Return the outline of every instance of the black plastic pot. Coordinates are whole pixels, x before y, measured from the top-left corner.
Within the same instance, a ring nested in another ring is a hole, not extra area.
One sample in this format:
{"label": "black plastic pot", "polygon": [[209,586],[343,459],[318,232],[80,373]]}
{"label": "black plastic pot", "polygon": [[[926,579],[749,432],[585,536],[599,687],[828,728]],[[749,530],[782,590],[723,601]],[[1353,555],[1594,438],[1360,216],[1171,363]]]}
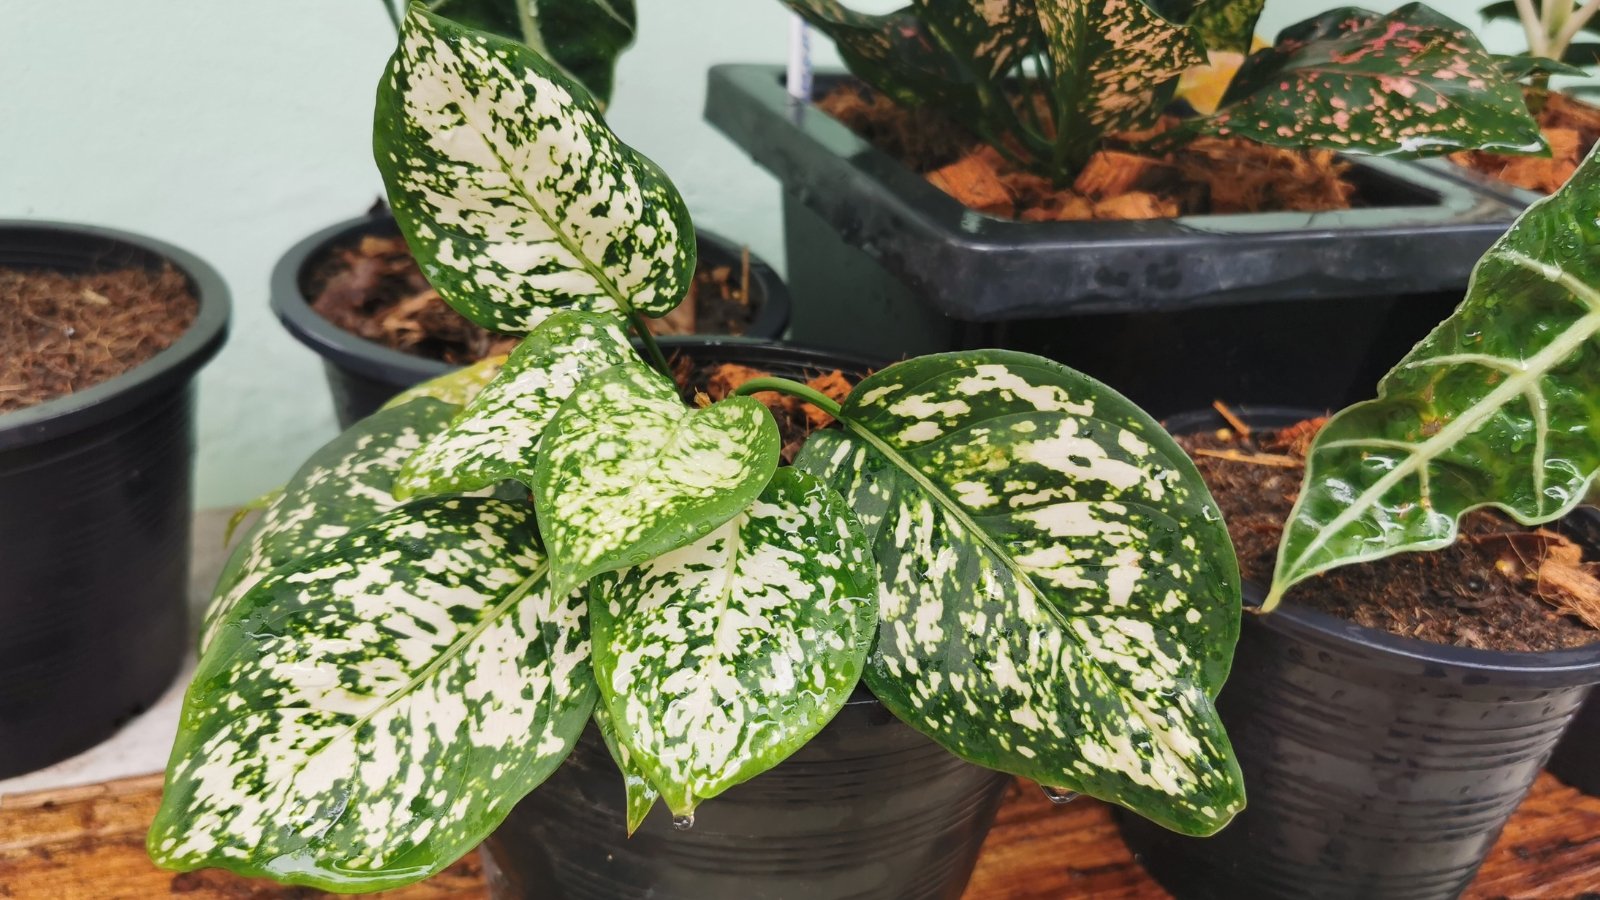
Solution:
{"label": "black plastic pot", "polygon": [[180,249],[144,237],[80,225],[0,222],[0,267],[75,272],[171,264],[185,274],[199,302],[198,319],[171,347],[129,372],[70,395],[0,416],[0,778],[40,768],[93,746],[158,698],[175,676],[191,639],[186,620],[190,537],[195,375],[225,341],[229,309],[226,287],[214,269]]}
{"label": "black plastic pot", "polygon": [[[271,305],[279,320],[295,338],[322,356],[337,420],[343,429],[371,413],[400,391],[457,368],[450,363],[400,352],[349,333],[327,321],[310,307],[309,281],[319,265],[334,249],[352,245],[367,235],[398,235],[398,227],[390,213],[381,212],[342,222],[314,234],[291,247],[274,267],[271,279]],[[763,259],[750,256],[750,298],[757,311],[746,336],[753,339],[778,339],[787,327],[792,307],[785,283]],[[696,230],[699,256],[704,264],[740,266],[743,249],[712,232]]]}
{"label": "black plastic pot", "polygon": [[[522,802],[485,844],[484,858],[494,896],[505,900],[959,900],[1010,778],[963,762],[897,719],[862,687],[816,738],[774,769],[701,805],[691,829],[678,832],[660,804],[633,837],[626,837],[623,780],[592,727],[565,764]],[[736,362],[793,378],[835,369],[863,373],[874,363],[776,344],[682,338],[672,344],[700,363]]]}
{"label": "black plastic pot", "polygon": [[[1024,223],[974,213],[816,108],[787,97],[779,66],[715,66],[710,73],[705,116],[783,182],[788,281],[796,300],[792,332],[795,340],[890,356],[975,347],[1007,347],[1051,356],[1109,383],[1158,416],[1203,406],[1213,401],[1342,405],[1369,393],[1378,378],[1459,301],[1474,262],[1511,223],[1519,207],[1413,164],[1352,158],[1367,207],[1335,212],[1194,216],[1152,221]],[[841,76],[818,76],[819,96],[841,82]]]}
{"label": "black plastic pot", "polygon": [[[1290,604],[1267,616],[1246,616],[1232,674],[1217,704],[1245,774],[1248,808],[1212,839],[1183,838],[1118,813],[1124,838],[1151,873],[1179,898],[1450,898],[1465,889],[1592,685],[1600,681],[1600,646],[1546,653],[1493,652],[1431,644],[1365,628]],[[1241,410],[1248,422],[1267,428],[1305,419],[1302,411]],[[1209,411],[1168,421],[1174,434],[1221,426],[1221,419]]]}

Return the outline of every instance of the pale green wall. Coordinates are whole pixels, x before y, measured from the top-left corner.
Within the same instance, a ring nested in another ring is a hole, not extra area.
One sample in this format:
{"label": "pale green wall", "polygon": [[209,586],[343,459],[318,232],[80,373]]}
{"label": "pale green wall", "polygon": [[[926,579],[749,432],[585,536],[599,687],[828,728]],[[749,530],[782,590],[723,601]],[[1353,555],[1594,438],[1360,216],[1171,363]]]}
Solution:
{"label": "pale green wall", "polygon": [[[233,339],[203,378],[198,502],[205,507],[242,501],[282,481],[334,428],[318,360],[284,334],[266,307],[268,272],[282,250],[313,230],[364,211],[381,189],[368,152],[372,92],[394,36],[377,0],[273,0],[269,2],[58,0],[2,0],[0,23],[0,216],[73,220],[137,230],[184,246],[222,270],[234,293]],[[781,266],[777,183],[701,120],[705,68],[716,61],[781,61],[786,48],[786,16],[774,0],[640,0],[640,40],[623,60],[610,119],[622,136],[662,165],[681,187],[700,224],[738,239]],[[1337,3],[1269,0],[1263,34]],[[1479,0],[1444,0],[1437,7],[1474,26]],[[1515,28],[1492,32],[1495,49],[1517,49]],[[887,9],[891,4],[861,2],[860,9]],[[832,56],[819,39],[819,59]]]}

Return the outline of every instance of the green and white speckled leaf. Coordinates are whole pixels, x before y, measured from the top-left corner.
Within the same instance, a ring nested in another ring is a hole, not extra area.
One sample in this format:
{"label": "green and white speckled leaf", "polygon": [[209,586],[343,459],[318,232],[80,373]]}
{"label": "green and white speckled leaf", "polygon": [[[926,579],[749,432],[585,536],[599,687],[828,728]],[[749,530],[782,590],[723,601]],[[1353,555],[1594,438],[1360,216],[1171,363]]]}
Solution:
{"label": "green and white speckled leaf", "polygon": [[771,478],[778,464],[779,438],[776,425],[766,407],[751,398],[735,397],[692,411],[679,398],[673,382],[639,364],[618,365],[584,381],[564,403],[543,434],[531,486],[552,567],[552,582],[562,591],[573,590],[600,573],[636,565],[701,538],[750,505]]}
{"label": "green and white speckled leaf", "polygon": [[629,750],[618,741],[613,720],[605,704],[597,702],[593,715],[594,723],[618,768],[623,777],[626,795],[627,831],[630,836],[638,829],[660,796],[659,792],[650,782],[645,772],[635,761]]}
{"label": "green and white speckled leaf", "polygon": [[1193,123],[1194,130],[1225,136],[1236,136],[1276,145],[1323,148],[1376,155],[1411,157],[1473,148],[1512,153],[1538,152],[1546,146],[1517,84],[1505,78],[1498,63],[1467,28],[1420,4],[1410,4],[1386,15],[1348,8],[1331,11],[1283,30],[1274,46],[1250,56],[1239,70],[1217,114]]}
{"label": "green and white speckled leaf", "polygon": [[618,318],[609,314],[564,311],[553,315],[517,346],[497,376],[444,430],[436,434],[405,464],[395,481],[394,495],[402,499],[424,494],[474,490],[509,479],[530,483],[541,433],[557,410],[583,379],[616,365],[638,359]]}
{"label": "green and white speckled leaf", "polygon": [[433,0],[428,9],[465,26],[494,33],[521,42],[542,53],[575,80],[584,85],[602,106],[608,103],[613,86],[616,60],[633,40],[637,18],[633,0]]}
{"label": "green and white speckled leaf", "polygon": [[842,407],[846,430],[814,433],[795,465],[826,477],[850,501],[872,541],[881,580],[879,638],[867,665],[866,683],[895,714],[964,759],[1050,785],[1114,801],[1177,831],[1206,835],[1223,826],[1244,803],[1241,775],[1212,702],[1228,672],[1241,614],[1237,565],[1220,514],[1191,462],[1154,420],[1104,385],[1046,359],[1004,350],[932,355],[896,364],[862,381]]}
{"label": "green and white speckled leaf", "polygon": [[1267,609],[1293,584],[1333,567],[1409,551],[1441,548],[1455,541],[1460,515],[1490,505],[1529,525],[1554,520],[1583,500],[1600,470],[1600,444],[1594,436],[1600,412],[1600,162],[1593,151],[1559,192],[1531,206],[1477,263],[1463,304],[1380,381],[1377,398],[1345,409],[1323,426],[1310,450],[1305,479],[1283,538]]}
{"label": "green and white speckled leaf", "polygon": [[674,308],[688,289],[696,258],[694,230],[681,197],[657,166],[621,142],[605,125],[593,100],[535,51],[518,42],[473,32],[413,5],[405,20],[400,44],[379,87],[374,130],[375,155],[395,216],[430,284],[456,309],[485,328],[514,334],[530,331],[553,311],[562,308],[661,315]]}
{"label": "green and white speckled leaf", "polygon": [[345,891],[382,889],[416,881],[442,869],[477,845],[524,795],[550,774],[572,748],[596,702],[583,597],[551,595],[530,507],[487,498],[439,498],[404,506],[331,542],[323,552],[298,560],[258,584],[231,615],[202,658],[185,702],[161,806],[147,839],[148,851],[160,865],[182,870],[219,866],[239,873]]}
{"label": "green and white speckled leaf", "polygon": [[469,403],[498,375],[501,368],[507,361],[508,355],[499,354],[446,373],[408,388],[386,402],[383,408],[390,408],[402,405],[420,397],[434,398],[456,406],[463,406]]}
{"label": "green and white speckled leaf", "polygon": [[309,457],[228,558],[205,616],[201,642],[202,650],[213,641],[219,624],[263,578],[277,568],[317,552],[358,525],[370,522],[397,505],[390,492],[401,465],[452,418],[458,407],[427,397],[383,410],[360,421]]}
{"label": "green and white speckled leaf", "polygon": [[1247,54],[1251,51],[1257,23],[1265,5],[1265,0],[1204,0],[1187,21],[1200,45],[1208,51],[1238,52]]}
{"label": "green and white speckled leaf", "polygon": [[786,467],[778,471],[754,504],[700,540],[624,571],[600,576],[590,586],[594,671],[618,738],[676,815],[691,815],[698,804],[777,765],[822,729],[841,708],[858,682],[876,624],[876,585],[870,552],[858,524],[841,497],[814,476]]}

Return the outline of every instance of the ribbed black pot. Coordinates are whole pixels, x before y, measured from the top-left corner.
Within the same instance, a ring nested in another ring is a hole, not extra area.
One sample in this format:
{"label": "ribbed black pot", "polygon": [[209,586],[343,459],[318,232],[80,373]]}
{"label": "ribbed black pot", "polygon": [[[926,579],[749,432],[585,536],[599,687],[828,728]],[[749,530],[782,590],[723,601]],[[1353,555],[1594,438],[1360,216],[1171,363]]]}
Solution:
{"label": "ribbed black pot", "polygon": [[[591,728],[565,765],[523,801],[485,844],[484,857],[494,895],[501,900],[953,900],[960,898],[1010,777],[963,762],[894,717],[862,687],[821,733],[779,766],[700,805],[691,830],[676,831],[666,810],[658,805],[635,835],[627,838],[623,781],[597,734]],[[870,360],[764,342],[679,338],[669,344],[701,364],[735,362],[794,379],[838,368],[858,376],[879,365]]]}
{"label": "ribbed black pot", "polygon": [[226,287],[216,272],[199,259],[159,241],[106,229],[64,224],[0,222],[0,267],[79,273],[129,267],[158,268],[167,262],[184,273],[199,301],[198,319],[172,346],[130,372],[70,395],[0,416],[0,778],[40,768],[93,746],[158,698],[176,674],[190,640],[186,619],[190,538],[195,375],[225,341],[229,309]]}
{"label": "ribbed black pot", "polygon": [[[372,413],[400,391],[457,368],[449,363],[397,351],[338,328],[311,309],[307,287],[317,267],[335,249],[355,244],[366,235],[397,236],[398,226],[390,213],[380,212],[336,224],[312,235],[290,248],[274,267],[271,282],[271,308],[290,334],[322,357],[339,427],[344,428]],[[750,301],[757,310],[745,338],[774,340],[782,336],[790,320],[791,304],[788,290],[780,277],[763,259],[750,255]],[[739,267],[743,251],[739,246],[711,232],[696,229],[699,259],[706,264]]]}
{"label": "ribbed black pot", "polygon": [[[1383,633],[1288,604],[1268,616],[1246,616],[1231,675],[1217,705],[1243,768],[1249,805],[1226,829],[1210,839],[1187,839],[1118,813],[1123,836],[1152,875],[1179,898],[1361,898],[1365,900],[1420,900],[1455,897],[1464,889],[1543,766],[1574,712],[1600,677],[1600,647],[1541,653],[1493,652],[1433,644]],[[1254,426],[1279,427],[1308,417],[1302,411],[1242,410]],[[1168,421],[1175,434],[1221,426],[1221,419],[1209,411]]]}

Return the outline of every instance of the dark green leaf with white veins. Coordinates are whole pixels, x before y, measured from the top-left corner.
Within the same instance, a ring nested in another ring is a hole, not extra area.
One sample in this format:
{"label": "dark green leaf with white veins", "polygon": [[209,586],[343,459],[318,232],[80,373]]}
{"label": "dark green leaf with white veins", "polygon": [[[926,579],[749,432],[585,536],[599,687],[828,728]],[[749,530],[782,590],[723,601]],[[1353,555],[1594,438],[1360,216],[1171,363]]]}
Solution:
{"label": "dark green leaf with white veins", "polygon": [[1377,398],[1343,410],[1322,428],[1310,450],[1305,480],[1281,544],[1269,608],[1294,583],[1336,566],[1387,556],[1400,551],[1436,549],[1454,541],[1460,515],[1481,505],[1501,508],[1525,524],[1545,523],[1566,513],[1584,498],[1600,467],[1600,446],[1594,428],[1600,413],[1600,162],[1592,152],[1561,190],[1531,206],[1477,263],[1463,304],[1380,381]]}
{"label": "dark green leaf with white veins", "polygon": [[634,0],[434,0],[429,9],[465,26],[494,33],[521,42],[538,51],[587,88],[602,106],[610,100],[617,57],[633,41],[636,24]]}
{"label": "dark green leaf with white veins", "polygon": [[333,541],[325,550],[277,571],[249,593],[203,656],[186,698],[162,802],[146,843],[152,857],[163,866],[185,870],[219,866],[244,874],[338,890],[376,890],[420,880],[466,854],[566,757],[592,711],[595,697],[583,598],[552,595],[529,507],[489,498],[439,498],[412,503]]}
{"label": "dark green leaf with white veins", "polygon": [[373,146],[395,216],[430,284],[457,310],[484,327],[503,332],[527,332],[559,308],[661,315],[675,307],[685,293],[695,265],[695,235],[683,200],[657,166],[621,142],[605,125],[593,100],[544,58],[521,43],[470,31],[413,5],[405,20],[400,44],[379,87]]}
{"label": "dark green leaf with white veins", "polygon": [[704,409],[689,410],[669,380],[637,363],[613,367],[584,381],[562,406],[542,435],[532,489],[552,567],[552,581],[561,592],[576,588],[596,574],[639,564],[697,539],[728,521],[758,496],[777,468],[779,445],[776,423],[759,400],[735,396]]}
{"label": "dark green leaf with white veins", "polygon": [[615,725],[607,708],[604,703],[596,703],[593,715],[593,721],[624,780],[627,814],[627,831],[630,836],[638,829],[660,796],[659,792],[650,782],[648,777],[629,750],[619,742],[615,732]]}
{"label": "dark green leaf with white veins", "polygon": [[1242,137],[1274,145],[1316,147],[1378,155],[1411,156],[1447,153],[1467,147],[1525,154],[1546,148],[1537,124],[1528,113],[1519,86],[1504,77],[1499,64],[1468,29],[1420,4],[1410,4],[1386,15],[1348,8],[1330,11],[1282,31],[1275,46],[1251,55],[1239,70],[1217,114],[1193,123],[1193,129],[1211,134]]}
{"label": "dark green leaf with white veins", "polygon": [[390,493],[401,465],[452,418],[458,407],[432,398],[420,398],[397,407],[383,409],[357,423],[312,455],[299,469],[228,558],[207,611],[202,636],[202,649],[212,642],[221,623],[253,587],[274,569],[317,552],[358,525],[369,522],[398,505]]}
{"label": "dark green leaf with white veins", "polygon": [[1170,828],[1197,835],[1217,831],[1244,803],[1240,772],[1212,703],[1228,672],[1240,616],[1238,571],[1222,518],[1190,460],[1149,416],[1103,385],[1046,359],[1015,352],[975,351],[928,356],[891,366],[860,383],[842,408],[847,430],[815,433],[796,464],[826,477],[852,502],[873,544],[881,581],[879,638],[867,666],[866,683],[895,714],[969,761],[1122,804]]}
{"label": "dark green leaf with white veins", "polygon": [[753,505],[704,538],[630,569],[596,578],[590,592],[595,674],[619,740],[677,816],[692,814],[698,803],[773,767],[799,748],[832,719],[859,681],[876,622],[876,587],[870,551],[856,521],[842,498],[814,476],[789,468],[780,469]]}
{"label": "dark green leaf with white veins", "polygon": [[570,310],[557,313],[540,325],[516,348],[498,374],[444,430],[434,435],[405,465],[395,481],[395,496],[405,498],[422,494],[472,490],[510,479],[530,483],[541,433],[560,406],[584,378],[637,358],[620,323],[614,315]]}

